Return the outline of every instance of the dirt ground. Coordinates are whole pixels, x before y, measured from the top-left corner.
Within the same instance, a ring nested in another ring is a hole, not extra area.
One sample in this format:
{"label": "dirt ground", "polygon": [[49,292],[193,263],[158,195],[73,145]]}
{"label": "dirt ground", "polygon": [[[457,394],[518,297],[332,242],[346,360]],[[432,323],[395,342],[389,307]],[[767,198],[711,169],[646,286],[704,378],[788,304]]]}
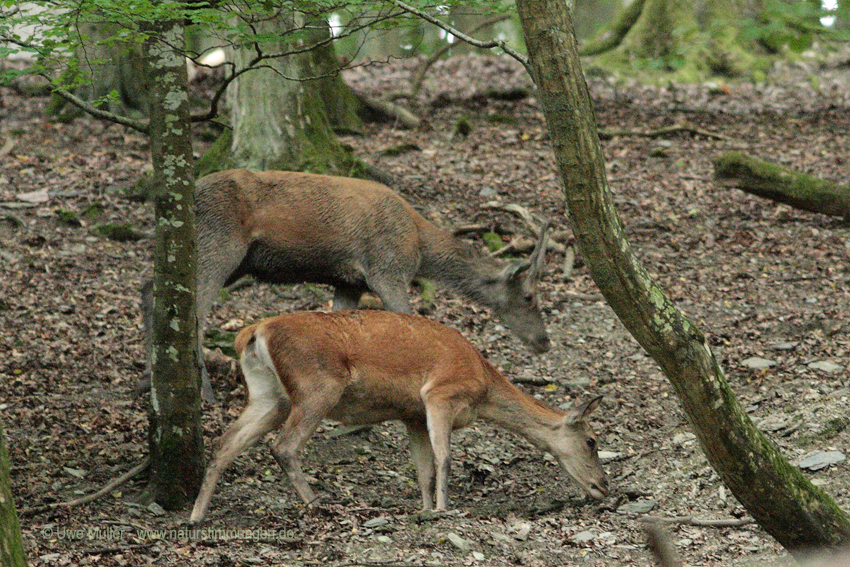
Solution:
{"label": "dirt ground", "polygon": [[[638,513],[621,506],[639,504],[653,516],[735,520],[748,516],[707,464],[667,380],[608,309],[579,258],[571,277],[563,277],[564,255],[550,251],[540,294],[554,349],[534,357],[484,310],[442,289],[431,317],[461,330],[520,388],[555,406],[604,394],[602,406],[593,417],[613,491],[601,502],[588,501],[553,462],[521,439],[481,422],[454,435],[452,487],[453,511],[423,517],[404,431],[396,423],[342,436],[330,422],[316,434],[304,455],[305,471],[322,497],[321,507],[306,512],[262,442],[223,476],[203,533],[186,533],[187,511],[172,513],[141,503],[145,478],[135,478],[92,504],[21,517],[31,565],[522,565],[652,566]],[[743,406],[793,464],[812,451],[847,451],[850,444],[850,227],[839,219],[799,211],[714,184],[711,158],[726,150],[737,150],[850,185],[850,70],[846,57],[824,66],[804,62],[776,66],[769,83],[651,87],[595,76],[589,77],[600,127],[647,130],[685,121],[718,137],[682,132],[659,138],[621,136],[603,141],[615,201],[635,251],[664,289],[706,334]],[[63,501],[93,492],[146,456],[146,404],[131,395],[144,367],[137,291],[150,266],[152,207],[127,198],[126,191],[150,165],[146,139],[121,127],[83,118],[65,124],[42,117],[47,98],[4,89],[0,91],[0,374],[0,409],[11,453],[13,489],[19,509]],[[426,119],[423,128],[405,131],[391,124],[367,125],[362,135],[343,138],[359,156],[397,178],[395,188],[431,219],[446,227],[489,222],[521,234],[518,218],[482,206],[485,202],[517,203],[568,228],[560,187],[541,112],[533,97],[502,101],[504,93],[530,84],[518,65],[505,60],[470,55],[436,64],[411,109]],[[677,523],[667,528],[686,565],[784,565],[788,555],[755,524],[719,528]],[[273,313],[330,308],[329,290],[301,285],[282,288],[255,286],[224,294],[209,327],[233,329]],[[217,404],[205,407],[206,439],[211,442],[241,411],[245,391],[235,377],[217,374]],[[394,90],[411,76],[411,62],[351,70],[348,83],[375,96]],[[850,462],[806,474],[850,511]],[[142,239],[118,242],[99,235],[96,227],[106,223],[129,223]],[[753,356],[775,363],[762,371],[747,366]],[[19,195],[44,190],[41,203],[26,203]],[[460,118],[472,127],[467,137],[454,133]],[[415,144],[405,153],[386,152],[403,144]]]}

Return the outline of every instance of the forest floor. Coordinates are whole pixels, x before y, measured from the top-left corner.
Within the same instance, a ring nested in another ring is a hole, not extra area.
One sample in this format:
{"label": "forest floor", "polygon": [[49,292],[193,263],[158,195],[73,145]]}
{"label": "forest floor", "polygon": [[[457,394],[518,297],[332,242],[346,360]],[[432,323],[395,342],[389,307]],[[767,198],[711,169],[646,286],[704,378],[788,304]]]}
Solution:
{"label": "forest floor", "polygon": [[[564,278],[564,255],[550,251],[540,295],[554,348],[535,357],[484,310],[443,289],[430,316],[461,331],[520,388],[555,406],[603,394],[605,400],[592,418],[613,492],[602,502],[588,501],[552,461],[523,440],[483,422],[454,434],[451,512],[423,517],[404,430],[396,423],[342,436],[330,422],[315,435],[304,454],[305,470],[323,503],[305,511],[263,442],[241,457],[220,482],[205,527],[218,532],[185,533],[186,511],[172,513],[140,502],[146,481],[139,476],[92,504],[23,516],[21,522],[31,565],[445,565],[652,565],[640,519],[644,515],[732,520],[749,517],[710,468],[660,368],[625,331],[578,260],[571,276]],[[703,330],[745,410],[794,464],[813,451],[849,451],[850,430],[850,227],[839,219],[800,211],[715,184],[711,159],[726,150],[741,150],[823,178],[850,185],[850,65],[778,64],[767,83],[653,87],[589,77],[600,127],[643,131],[686,122],[718,137],[682,131],[657,138],[623,134],[603,141],[614,198],[633,249],[668,294]],[[83,117],[67,123],[44,119],[45,98],[3,89],[0,93],[0,408],[11,454],[13,489],[19,509],[89,494],[141,461],[147,453],[147,403],[132,396],[143,367],[138,289],[150,270],[152,208],[127,197],[127,191],[150,166],[148,143],[138,133]],[[481,222],[522,234],[521,220],[483,205],[490,201],[520,204],[568,229],[561,189],[541,112],[533,97],[499,100],[530,81],[517,63],[471,55],[437,63],[410,108],[426,121],[415,131],[378,123],[344,139],[360,157],[398,179],[394,187],[427,216],[446,228]],[[682,522],[667,527],[687,565],[784,565],[789,556],[755,524],[717,528]],[[319,286],[253,286],[222,295],[209,327],[232,329],[277,312],[329,309],[331,294]],[[204,407],[207,446],[241,411],[245,390],[234,373],[215,376],[216,403]],[[411,77],[410,61],[348,71],[347,81],[373,97],[397,90]],[[850,461],[806,474],[850,512]],[[142,239],[115,242],[97,232],[105,223],[130,224]],[[754,356],[774,363],[763,369],[751,368]],[[460,118],[471,126],[467,136],[455,133]],[[195,85],[208,92],[212,78]]]}

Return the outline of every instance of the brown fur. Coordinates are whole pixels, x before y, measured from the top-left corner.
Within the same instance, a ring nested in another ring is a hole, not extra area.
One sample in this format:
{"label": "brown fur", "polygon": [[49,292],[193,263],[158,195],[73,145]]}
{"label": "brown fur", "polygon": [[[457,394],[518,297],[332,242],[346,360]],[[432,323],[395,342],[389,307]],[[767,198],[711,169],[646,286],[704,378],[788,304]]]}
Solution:
{"label": "brown fur", "polygon": [[[549,341],[537,306],[536,289],[540,262],[503,264],[480,254],[428,221],[388,187],[365,180],[301,173],[272,171],[253,173],[246,170],[230,170],[212,174],[199,180],[196,189],[198,240],[198,316],[201,329],[222,286],[228,285],[246,274],[269,283],[321,283],[335,286],[333,310],[354,309],[364,291],[370,290],[379,296],[388,310],[411,313],[408,292],[409,283],[418,276],[431,278],[492,309],[514,332],[536,352],[548,351]],[[143,311],[147,330],[152,320],[152,286],[149,281],[143,288]],[[536,256],[542,260],[542,243]]]}
{"label": "brown fur", "polygon": [[514,388],[459,332],[425,318],[382,311],[346,311],[330,313],[295,313],[268,319],[241,330],[235,342],[249,390],[249,401],[241,416],[223,435],[190,517],[195,524],[203,520],[218,478],[239,453],[282,423],[282,430],[271,451],[290,477],[297,492],[307,504],[316,499],[300,469],[299,452],[323,418],[350,424],[368,424],[397,419],[407,424],[424,507],[447,508],[451,431],[471,424],[479,415],[522,435],[543,450],[549,451],[588,494],[599,499],[608,493],[606,482],[596,454],[595,434],[585,419],[598,406],[599,398],[566,412],[546,405]]}

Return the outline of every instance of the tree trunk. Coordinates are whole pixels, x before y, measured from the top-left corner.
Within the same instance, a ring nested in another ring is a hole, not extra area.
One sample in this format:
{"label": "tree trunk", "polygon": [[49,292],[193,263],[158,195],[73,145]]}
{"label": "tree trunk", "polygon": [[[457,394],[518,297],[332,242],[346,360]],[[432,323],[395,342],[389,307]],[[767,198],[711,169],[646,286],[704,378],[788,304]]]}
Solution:
{"label": "tree trunk", "polygon": [[27,564],[25,551],[18,519],[11,489],[10,466],[10,461],[5,442],[5,436],[2,425],[0,423],[0,564],[4,567],[25,567]]}
{"label": "tree trunk", "polygon": [[[317,68],[314,53],[307,52],[267,60],[262,63],[267,67],[253,70],[234,81],[228,94],[231,109],[232,139],[224,154],[212,160],[217,165],[204,167],[203,173],[234,167],[244,167],[256,170],[274,169],[278,170],[349,173],[355,162],[350,153],[344,149],[333,134],[325,107],[326,95],[322,90],[322,82],[314,80],[322,74]],[[274,33],[295,27],[294,16],[280,17],[255,24],[258,33]],[[239,69],[246,68],[257,54],[253,45],[240,49],[232,50],[229,57]],[[276,43],[262,45],[261,49],[267,53],[281,53],[290,51],[300,45],[284,37]],[[338,96],[328,96],[338,101]]]}
{"label": "tree trunk", "polygon": [[[125,41],[116,41],[117,30],[115,25],[106,23],[90,23],[82,22],[77,26],[81,37],[87,38],[77,50],[78,73],[91,81],[77,89],[78,96],[88,101],[96,101],[116,91],[117,99],[110,99],[108,104],[100,108],[115,114],[129,116],[134,113],[146,116],[148,111],[147,88],[142,84],[145,76],[142,57],[137,42],[132,39]],[[58,114],[66,104],[66,100],[58,95],[54,95],[46,111],[51,115]]]}
{"label": "tree trunk", "polygon": [[811,548],[835,549],[850,544],[850,522],[830,497],[812,485],[799,470],[791,466],[753,424],[732,393],[704,335],[671,302],[632,253],[608,188],[595,115],[579,62],[571,21],[563,0],[517,0],[529,55],[531,72],[547,122],[565,190],[565,196],[578,246],[595,282],[629,331],[659,364],[671,382],[712,466],[737,498],[764,529],[797,557]]}
{"label": "tree trunk", "polygon": [[841,216],[850,221],[850,186],[840,186],[834,182],[820,179],[767,162],[759,160],[741,152],[729,152],[714,159],[715,177],[724,186],[737,188],[751,194],[766,198],[804,210],[834,216]]}
{"label": "tree trunk", "polygon": [[[328,118],[329,125],[333,130],[346,132],[357,131],[362,128],[362,120],[360,116],[362,105],[350,87],[343,81],[333,44],[332,43],[309,52],[312,57],[316,76],[320,77],[313,86],[320,92],[324,102],[323,106]],[[326,20],[312,22],[314,29],[307,41],[320,42],[330,37],[330,28]]]}
{"label": "tree trunk", "polygon": [[146,30],[150,35],[144,46],[151,99],[150,135],[154,172],[156,233],[154,254],[153,303],[153,339],[150,429],[151,478],[149,488],[150,495],[166,509],[180,509],[194,500],[203,477],[203,441],[201,424],[200,375],[196,305],[196,239],[194,209],[194,168],[191,141],[187,71],[184,57],[173,50],[185,44],[184,27],[179,21],[148,24]]}
{"label": "tree trunk", "polygon": [[[745,38],[741,31],[742,27],[752,27],[754,19],[759,16],[760,1],[752,0],[635,0],[621,10],[614,22],[603,32],[588,42],[581,51],[582,55],[600,55],[598,61],[600,65],[617,68],[638,66],[654,71],[677,73],[683,80],[694,81],[708,75],[739,76],[751,71],[758,65],[754,54],[758,52],[757,42]],[[717,25],[729,19],[729,14],[736,14],[742,25]]]}

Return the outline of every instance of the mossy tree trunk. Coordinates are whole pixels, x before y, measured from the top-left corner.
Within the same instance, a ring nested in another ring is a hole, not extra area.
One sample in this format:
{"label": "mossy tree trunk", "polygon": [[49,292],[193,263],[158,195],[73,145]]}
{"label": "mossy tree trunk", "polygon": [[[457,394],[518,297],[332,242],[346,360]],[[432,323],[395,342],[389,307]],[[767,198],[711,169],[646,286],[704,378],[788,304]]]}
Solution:
{"label": "mossy tree trunk", "polygon": [[735,17],[748,27],[760,16],[761,3],[757,0],[635,0],[624,8],[607,28],[584,45],[581,51],[582,55],[599,55],[598,63],[604,67],[617,68],[636,65],[649,70],[676,73],[684,80],[696,80],[705,76],[714,75],[734,77],[746,74],[756,68],[757,60],[752,54],[758,50],[755,42],[744,38],[739,26],[727,20]]}
{"label": "mossy tree trunk", "polygon": [[817,178],[774,164],[757,159],[741,152],[729,152],[714,159],[715,177],[722,185],[737,188],[751,194],[766,198],[807,211],[842,217],[850,221],[850,186],[840,186],[834,182]]}
{"label": "mossy tree trunk", "polygon": [[835,550],[850,543],[850,521],[829,496],[811,484],[799,470],[791,466],[753,424],[732,393],[703,333],[677,309],[634,256],[625,235],[608,186],[594,111],[579,61],[571,20],[563,0],[518,0],[517,5],[530,58],[530,68],[546,120],[563,182],[568,209],[579,249],[598,287],[629,331],[659,364],[673,386],[712,466],[737,498],[766,531],[797,557],[815,547]]}
{"label": "mossy tree trunk", "polygon": [[151,112],[149,129],[154,170],[155,236],[153,289],[153,340],[150,424],[149,432],[151,467],[149,494],[166,509],[181,509],[194,500],[203,477],[203,441],[201,424],[200,375],[196,305],[196,238],[194,212],[194,168],[191,141],[187,71],[184,56],[173,50],[186,45],[182,22],[167,21],[146,25],[150,37],[143,46],[150,83]]}
{"label": "mossy tree trunk", "polygon": [[[230,85],[228,95],[231,115],[232,133],[218,141],[215,148],[207,154],[199,165],[199,174],[205,175],[214,171],[236,167],[243,167],[255,170],[279,170],[323,172],[347,174],[354,164],[351,154],[336,140],[326,109],[327,101],[337,103],[344,99],[342,94],[328,90],[346,87],[341,81],[318,78],[329,74],[326,57],[312,52],[306,52],[263,60],[261,66],[242,75]],[[294,21],[295,16],[280,16],[254,24],[258,34],[272,34],[304,26],[303,22]],[[293,35],[283,36],[275,43],[263,43],[260,48],[265,54],[286,53],[310,43],[309,32],[299,40],[291,39]],[[248,45],[243,48],[229,50],[228,58],[239,70],[248,67],[257,55],[256,46]],[[333,114],[341,121],[348,121],[338,107]]]}
{"label": "mossy tree trunk", "polygon": [[11,489],[10,467],[10,461],[5,441],[5,434],[0,423],[0,564],[4,567],[25,567],[27,564],[25,551],[18,519]]}
{"label": "mossy tree trunk", "polygon": [[[343,81],[333,44],[329,44],[311,51],[314,72],[319,79],[311,87],[317,89],[321,94],[324,109],[327,115],[329,124],[332,130],[339,131],[358,131],[363,125],[360,115],[362,111],[362,104],[355,95],[351,88]],[[315,43],[322,42],[331,36],[330,27],[325,20],[311,22],[313,30],[308,40]]]}

